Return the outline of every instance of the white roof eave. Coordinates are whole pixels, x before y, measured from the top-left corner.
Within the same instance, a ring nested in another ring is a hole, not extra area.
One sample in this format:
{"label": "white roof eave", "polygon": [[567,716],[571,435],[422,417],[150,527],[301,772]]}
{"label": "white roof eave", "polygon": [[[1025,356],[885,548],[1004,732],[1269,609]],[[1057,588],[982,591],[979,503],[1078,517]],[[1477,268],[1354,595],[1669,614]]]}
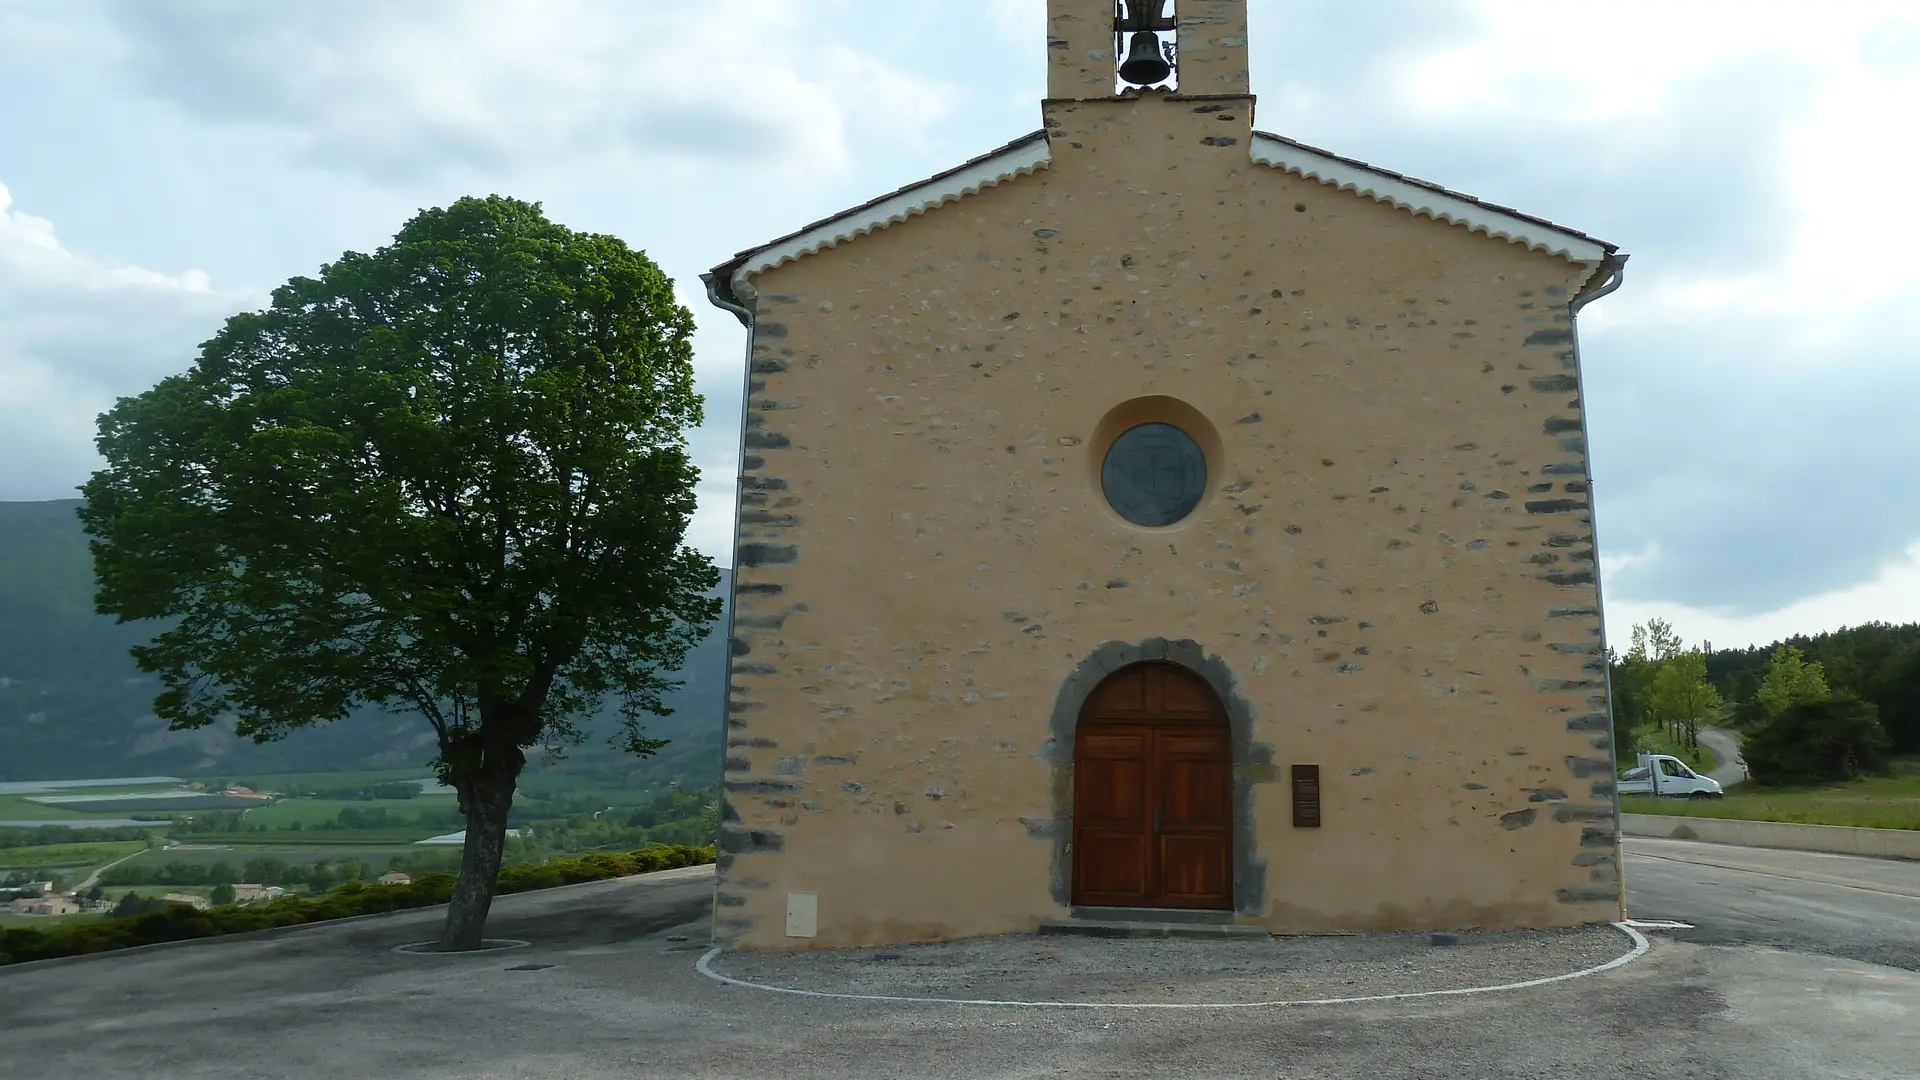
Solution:
{"label": "white roof eave", "polygon": [[[1249,151],[1253,161],[1444,222],[1585,264],[1599,264],[1613,249],[1587,236],[1513,214],[1463,196],[1443,191],[1256,131]],[[750,253],[734,270],[730,278],[734,295],[746,301],[755,294],[750,279],[762,272],[929,211],[957,199],[1051,165],[1048,140],[1041,138],[1008,148],[951,173],[901,191],[874,204],[828,220],[794,236]]]}
{"label": "white roof eave", "polygon": [[962,197],[1047,167],[1051,161],[1048,140],[1040,138],[979,160],[962,169],[911,187],[875,204],[829,220],[795,236],[754,252],[733,271],[731,282],[735,297],[746,299],[754,294],[749,278],[761,272],[924,213]]}
{"label": "white roof eave", "polygon": [[1282,170],[1440,221],[1466,226],[1469,230],[1557,255],[1582,264],[1600,263],[1611,253],[1608,246],[1589,237],[1517,216],[1469,199],[1419,184],[1256,132],[1251,145],[1252,161]]}

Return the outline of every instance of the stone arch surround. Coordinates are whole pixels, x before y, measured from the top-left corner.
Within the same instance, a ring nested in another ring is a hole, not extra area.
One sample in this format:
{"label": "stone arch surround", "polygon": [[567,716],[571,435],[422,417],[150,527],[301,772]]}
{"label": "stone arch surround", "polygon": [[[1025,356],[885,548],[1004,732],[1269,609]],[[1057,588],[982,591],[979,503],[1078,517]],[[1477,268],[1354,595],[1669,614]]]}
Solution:
{"label": "stone arch surround", "polygon": [[1252,738],[1256,712],[1228,664],[1217,655],[1208,656],[1196,641],[1150,638],[1135,644],[1115,640],[1103,643],[1077,665],[1062,684],[1049,720],[1049,736],[1037,755],[1051,765],[1051,820],[1026,822],[1030,836],[1051,841],[1050,893],[1060,907],[1071,907],[1072,861],[1068,846],[1073,835],[1074,765],[1074,735],[1086,697],[1110,675],[1137,662],[1157,661],[1175,664],[1201,677],[1213,690],[1227,711],[1233,767],[1233,910],[1240,915],[1264,916],[1266,904],[1266,860],[1259,855],[1253,815],[1254,787],[1279,780],[1272,746]]}

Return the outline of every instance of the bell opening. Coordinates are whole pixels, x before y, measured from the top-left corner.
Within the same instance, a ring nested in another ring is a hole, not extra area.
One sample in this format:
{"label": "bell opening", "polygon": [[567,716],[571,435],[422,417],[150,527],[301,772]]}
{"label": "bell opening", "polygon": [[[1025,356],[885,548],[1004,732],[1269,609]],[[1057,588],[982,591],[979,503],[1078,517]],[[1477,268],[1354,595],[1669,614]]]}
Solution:
{"label": "bell opening", "polygon": [[1116,92],[1142,88],[1175,88],[1177,84],[1177,66],[1174,61],[1176,46],[1176,20],[1173,0],[1115,0],[1115,38],[1116,54],[1120,59],[1116,69]]}
{"label": "bell opening", "polygon": [[1172,67],[1164,57],[1158,35],[1152,32],[1142,31],[1132,35],[1127,57],[1117,70],[1122,81],[1135,86],[1153,86],[1167,81],[1172,72]]}

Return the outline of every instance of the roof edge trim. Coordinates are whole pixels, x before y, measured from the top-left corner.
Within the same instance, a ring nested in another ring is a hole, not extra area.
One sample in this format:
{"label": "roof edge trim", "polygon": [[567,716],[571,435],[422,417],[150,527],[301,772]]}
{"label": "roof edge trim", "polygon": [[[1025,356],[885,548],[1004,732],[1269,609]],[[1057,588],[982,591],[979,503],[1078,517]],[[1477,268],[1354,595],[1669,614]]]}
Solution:
{"label": "roof edge trim", "polygon": [[1599,263],[1617,250],[1616,246],[1578,232],[1464,195],[1264,132],[1254,132],[1250,151],[1253,162],[1273,167],[1433,219],[1563,257],[1577,263]]}
{"label": "roof edge trim", "polygon": [[1045,168],[1051,164],[1050,146],[1043,132],[1036,132],[975,160],[823,221],[738,257],[728,276],[734,299],[746,299],[752,295],[749,277],[926,212],[970,194]]}

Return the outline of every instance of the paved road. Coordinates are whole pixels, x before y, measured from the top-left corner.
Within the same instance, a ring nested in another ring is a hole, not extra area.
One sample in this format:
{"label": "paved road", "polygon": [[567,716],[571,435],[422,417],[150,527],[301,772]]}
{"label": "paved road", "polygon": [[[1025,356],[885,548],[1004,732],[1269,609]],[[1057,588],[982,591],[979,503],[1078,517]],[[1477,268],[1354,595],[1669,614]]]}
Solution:
{"label": "paved road", "polygon": [[1920,863],[1649,838],[1627,839],[1628,904],[1630,917],[1670,919],[1697,924],[1694,930],[1672,932],[1676,940],[1715,945],[1759,945],[1856,959],[1920,972]]}
{"label": "paved road", "polygon": [[109,870],[121,863],[145,853],[145,848],[121,857],[95,869],[74,887],[75,893],[84,893],[90,889],[105,871]]}
{"label": "paved road", "polygon": [[1747,775],[1739,749],[1737,735],[1726,729],[1708,728],[1700,730],[1699,739],[1718,759],[1719,765],[1708,773],[1709,777],[1720,782],[1724,787],[1746,781]]}
{"label": "paved road", "polygon": [[[1698,921],[1695,940],[1660,935],[1645,958],[1602,975],[1509,993],[1389,1003],[1268,1010],[1129,1013],[821,1001],[718,985],[691,970],[704,945],[712,884],[704,871],[683,871],[502,898],[489,933],[532,939],[531,947],[490,954],[407,956],[391,947],[432,937],[439,913],[427,910],[255,939],[209,943],[0,972],[0,1058],[52,1075],[338,1080],[342,1076],[413,1078],[820,1077],[1011,1078],[1015,1077],[1506,1078],[1577,1077],[1912,1080],[1920,1053],[1920,983],[1911,954],[1889,953],[1905,970],[1843,958],[1920,930],[1920,867],[1634,840],[1628,866],[1635,917]],[[1764,934],[1802,951],[1700,943]],[[1861,939],[1857,926],[1885,920],[1876,940]],[[1784,930],[1769,921],[1789,915],[1802,921]]]}

